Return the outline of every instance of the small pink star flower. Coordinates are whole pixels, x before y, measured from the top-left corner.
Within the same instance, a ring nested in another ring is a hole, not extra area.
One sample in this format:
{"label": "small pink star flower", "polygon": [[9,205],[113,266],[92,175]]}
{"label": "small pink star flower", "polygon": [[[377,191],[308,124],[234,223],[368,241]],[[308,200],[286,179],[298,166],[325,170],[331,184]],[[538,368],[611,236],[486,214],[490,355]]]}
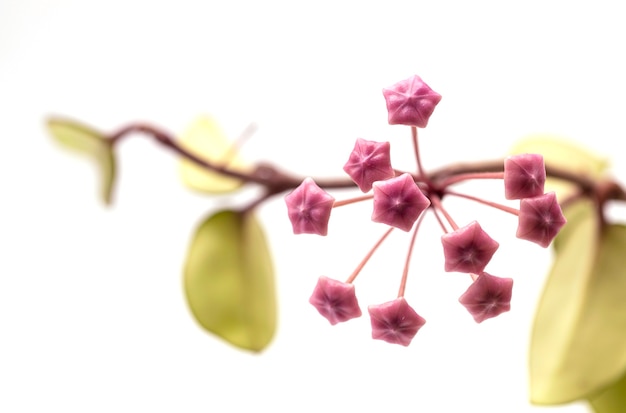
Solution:
{"label": "small pink star flower", "polygon": [[450,272],[460,272],[480,274],[486,266],[499,246],[499,243],[492,239],[480,226],[475,220],[468,225],[443,235],[441,238],[444,250],[445,264],[445,271]]}
{"label": "small pink star flower", "polygon": [[421,191],[410,174],[405,173],[396,177],[383,181],[378,181],[373,184],[374,192],[372,221],[386,224],[401,229],[405,231],[409,231],[421,213],[430,206],[430,201]]}
{"label": "small pink star flower", "polygon": [[478,324],[487,319],[492,318],[502,313],[510,310],[510,304],[512,293],[513,279],[496,277],[484,272],[470,285],[470,286],[463,295],[459,298],[459,302],[468,310]]}
{"label": "small pink star flower", "polygon": [[520,199],[538,196],[544,194],[544,186],[546,178],[546,173],[543,156],[536,154],[521,154],[507,157],[504,162],[504,173],[505,195],[505,199]]}
{"label": "small pink star flower", "polygon": [[383,94],[386,101],[388,112],[388,124],[400,124],[422,128],[426,127],[429,119],[442,97],[428,86],[420,77],[416,75],[399,82],[388,88],[383,89]]}
{"label": "small pink star flower", "polygon": [[395,175],[390,160],[390,143],[370,141],[358,138],[354,148],[350,155],[349,159],[343,168],[344,170],[359,187],[362,192],[368,192],[372,187],[373,182],[388,179]]}
{"label": "small pink star flower", "polygon": [[567,221],[563,214],[554,192],[550,192],[540,196],[522,199],[520,203],[519,221],[516,236],[519,238],[534,242],[545,248],[550,244]]}
{"label": "small pink star flower", "polygon": [[329,194],[318,186],[312,178],[305,178],[301,184],[285,197],[288,210],[288,215],[292,225],[294,234],[311,233],[309,234],[327,235],[329,219],[335,198]]}
{"label": "small pink star flower", "polygon": [[420,316],[411,308],[402,296],[392,301],[377,305],[371,305],[367,308],[371,318],[372,334],[372,339],[379,339],[394,344],[399,344],[404,346],[408,346],[418,331],[425,323],[425,319]]}
{"label": "small pink star flower", "polygon": [[333,325],[358,317],[362,315],[355,293],[355,289],[354,284],[337,281],[321,275],[309,301],[319,312],[323,316]]}

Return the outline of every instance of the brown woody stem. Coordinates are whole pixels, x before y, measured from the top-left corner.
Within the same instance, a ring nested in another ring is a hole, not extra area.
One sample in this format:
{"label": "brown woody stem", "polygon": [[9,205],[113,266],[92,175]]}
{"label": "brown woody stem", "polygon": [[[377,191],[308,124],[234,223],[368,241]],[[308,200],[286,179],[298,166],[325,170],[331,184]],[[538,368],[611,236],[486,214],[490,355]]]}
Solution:
{"label": "brown woody stem", "polygon": [[[113,146],[123,139],[136,133],[144,134],[154,139],[160,144],[198,165],[211,171],[242,180],[243,182],[256,184],[265,188],[265,193],[260,201],[295,188],[302,182],[303,177],[282,171],[268,163],[258,163],[253,171],[249,173],[236,170],[225,165],[213,163],[201,157],[181,146],[172,135],[154,126],[144,123],[134,123],[118,130],[108,137]],[[582,196],[594,197],[601,206],[608,200],[615,200],[626,201],[626,191],[617,182],[610,180],[597,182],[582,175],[575,174],[546,164],[546,173],[548,177],[569,182],[577,186]],[[433,187],[438,188],[443,192],[447,186],[458,181],[468,174],[486,174],[503,172],[503,159],[497,160],[453,164],[413,178],[429,181]],[[356,187],[355,183],[347,178],[320,178],[315,180],[318,186],[325,189],[335,189]]]}

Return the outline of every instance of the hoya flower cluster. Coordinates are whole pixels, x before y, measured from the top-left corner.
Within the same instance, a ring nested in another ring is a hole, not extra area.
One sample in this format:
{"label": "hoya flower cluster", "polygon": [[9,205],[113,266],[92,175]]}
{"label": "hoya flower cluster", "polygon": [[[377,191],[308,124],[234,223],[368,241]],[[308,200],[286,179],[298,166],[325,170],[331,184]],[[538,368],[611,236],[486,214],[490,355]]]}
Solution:
{"label": "hoya flower cluster", "polygon": [[[414,231],[397,297],[390,301],[368,306],[373,338],[405,346],[410,343],[425,321],[406,301],[404,294],[411,252],[420,223],[427,212],[432,212],[442,228],[441,243],[445,260],[443,271],[470,274],[471,284],[458,300],[478,323],[509,310],[513,283],[511,278],[497,277],[484,271],[499,246],[498,242],[491,238],[476,221],[460,227],[442,205],[443,197],[456,196],[479,202],[518,216],[517,237],[547,247],[566,222],[554,193],[543,193],[546,173],[542,155],[522,154],[505,158],[501,171],[450,174],[443,178],[436,178],[427,174],[422,168],[418,148],[418,128],[425,128],[441,97],[416,75],[383,90],[388,112],[388,123],[410,126],[418,167],[415,173],[399,171],[391,166],[390,143],[358,139],[343,168],[364,195],[340,202],[309,178],[285,197],[294,233],[327,234],[330,215],[333,208],[355,202],[373,200],[372,221],[388,225],[388,229],[345,282],[321,276],[309,301],[333,325],[362,315],[353,284],[357,275],[378,247],[393,230]],[[520,201],[519,210],[452,190],[453,185],[468,179],[503,179],[505,199]]]}

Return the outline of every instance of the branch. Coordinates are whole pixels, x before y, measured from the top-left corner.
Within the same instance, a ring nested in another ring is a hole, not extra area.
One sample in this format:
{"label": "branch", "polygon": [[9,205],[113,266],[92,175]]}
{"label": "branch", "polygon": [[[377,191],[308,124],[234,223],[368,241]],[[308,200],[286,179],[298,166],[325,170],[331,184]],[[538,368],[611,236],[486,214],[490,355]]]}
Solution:
{"label": "branch", "polygon": [[[112,145],[135,133],[141,133],[153,138],[160,144],[181,156],[208,170],[242,180],[243,182],[258,184],[266,189],[263,199],[296,188],[302,181],[304,177],[282,171],[268,163],[259,163],[251,173],[247,173],[236,170],[224,165],[210,162],[179,145],[174,137],[168,133],[148,124],[142,123],[134,123],[120,129],[108,137]],[[546,164],[546,177],[562,180],[574,184],[579,188],[581,195],[589,195],[597,198],[601,205],[608,200],[617,200],[626,201],[626,191],[616,182],[611,180],[603,181],[599,183],[585,176],[569,172]],[[413,175],[414,179],[419,180],[425,179],[442,188],[453,182],[455,177],[465,174],[503,172],[503,159],[497,160],[452,164],[433,171],[420,176]],[[327,189],[355,188],[356,184],[349,178],[317,178],[316,182],[319,187]]]}

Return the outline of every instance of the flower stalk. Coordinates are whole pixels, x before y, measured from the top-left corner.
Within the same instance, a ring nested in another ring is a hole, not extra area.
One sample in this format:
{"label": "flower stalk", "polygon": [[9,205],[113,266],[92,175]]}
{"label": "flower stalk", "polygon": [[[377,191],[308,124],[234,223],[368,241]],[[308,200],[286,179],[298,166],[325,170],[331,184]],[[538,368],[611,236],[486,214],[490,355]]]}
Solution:
{"label": "flower stalk", "polygon": [[[343,169],[348,177],[324,178],[304,177],[282,170],[271,164],[260,162],[247,171],[237,169],[224,162],[210,161],[181,145],[173,135],[147,123],[133,123],[105,136],[104,141],[112,149],[121,141],[135,135],[147,136],[179,156],[209,171],[263,188],[261,193],[243,209],[251,210],[275,195],[284,194],[289,217],[295,234],[327,235],[332,209],[372,200],[372,221],[389,227],[357,266],[345,283],[321,275],[309,302],[333,325],[362,315],[353,285],[357,276],[375,252],[396,227],[407,232],[412,231],[397,298],[386,303],[368,305],[373,338],[406,346],[425,323],[404,298],[418,230],[426,212],[431,209],[442,230],[441,242],[445,259],[443,271],[469,273],[472,283],[459,300],[478,323],[510,310],[512,278],[499,278],[484,271],[499,246],[475,220],[461,227],[444,206],[444,197],[455,196],[506,212],[518,218],[517,237],[547,248],[566,222],[554,193],[544,193],[544,185],[547,178],[562,180],[576,186],[577,191],[566,203],[583,196],[596,200],[600,222],[604,221],[603,206],[610,200],[626,201],[626,190],[613,180],[600,182],[545,164],[540,154],[520,154],[497,160],[454,164],[432,171],[425,170],[419,146],[418,128],[425,128],[442,96],[433,91],[419,76],[413,76],[382,90],[388,112],[388,124],[409,126],[412,146],[417,167],[414,173],[393,168],[390,156],[390,143],[358,139]],[[453,190],[453,186],[459,183],[479,179],[503,180],[503,195],[506,200],[519,200],[520,208],[509,207],[498,202]],[[360,195],[338,201],[327,191],[352,187],[361,191]],[[242,133],[239,144],[254,132],[251,126]]]}

